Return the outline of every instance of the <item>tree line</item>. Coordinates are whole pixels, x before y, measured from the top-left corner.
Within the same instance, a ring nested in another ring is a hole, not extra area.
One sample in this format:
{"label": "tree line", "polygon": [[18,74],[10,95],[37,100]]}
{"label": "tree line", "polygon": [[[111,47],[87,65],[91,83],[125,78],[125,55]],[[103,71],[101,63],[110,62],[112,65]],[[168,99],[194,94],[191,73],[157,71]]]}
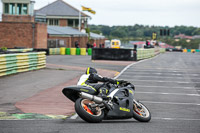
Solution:
{"label": "tree line", "polygon": [[[134,41],[132,40],[144,41],[149,39],[150,40],[152,36],[152,33],[155,32],[157,33],[157,40],[170,44],[175,46],[180,45],[185,48],[198,48],[198,46],[200,43],[200,39],[192,40],[189,43],[185,40],[184,39],[179,41],[180,42],[175,41],[174,38],[175,35],[184,34],[188,36],[200,35],[200,28],[191,26],[176,26],[172,27],[164,26],[153,26],[134,24],[136,25],[130,26],[116,26],[96,25],[89,25],[90,32],[93,32],[99,34],[101,33],[109,39],[113,39],[115,38],[119,39],[123,41]],[[160,29],[165,29],[170,31],[170,32],[169,36],[160,36]]]}

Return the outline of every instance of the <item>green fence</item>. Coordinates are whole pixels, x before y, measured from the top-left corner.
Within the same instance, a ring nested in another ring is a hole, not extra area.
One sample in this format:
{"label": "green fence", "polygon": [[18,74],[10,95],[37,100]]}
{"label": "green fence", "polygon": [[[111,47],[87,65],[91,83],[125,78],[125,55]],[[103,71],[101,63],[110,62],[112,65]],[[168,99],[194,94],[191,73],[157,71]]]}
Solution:
{"label": "green fence", "polygon": [[46,67],[46,57],[45,52],[34,52],[30,53],[26,53],[10,54],[4,54],[0,55],[0,76],[3,76],[27,71],[40,69]]}

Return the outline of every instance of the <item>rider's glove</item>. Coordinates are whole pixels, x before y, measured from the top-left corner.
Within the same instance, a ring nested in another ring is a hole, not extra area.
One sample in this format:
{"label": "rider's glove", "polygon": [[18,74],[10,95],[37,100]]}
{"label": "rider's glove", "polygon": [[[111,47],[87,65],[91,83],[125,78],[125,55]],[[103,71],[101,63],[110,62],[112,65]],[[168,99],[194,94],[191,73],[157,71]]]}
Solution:
{"label": "rider's glove", "polygon": [[104,82],[110,82],[108,83],[116,84],[116,80],[110,78],[104,77],[103,78]]}
{"label": "rider's glove", "polygon": [[121,80],[117,80],[117,84],[122,84],[127,83],[127,81]]}

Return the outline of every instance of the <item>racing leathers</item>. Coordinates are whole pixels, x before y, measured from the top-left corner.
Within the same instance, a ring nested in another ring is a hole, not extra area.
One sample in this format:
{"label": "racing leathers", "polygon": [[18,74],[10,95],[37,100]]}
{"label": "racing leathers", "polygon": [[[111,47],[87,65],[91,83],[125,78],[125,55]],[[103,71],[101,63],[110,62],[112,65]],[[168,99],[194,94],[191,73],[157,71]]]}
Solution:
{"label": "racing leathers", "polygon": [[93,88],[91,89],[96,89],[94,90],[98,91],[99,95],[106,95],[108,91],[109,88],[107,86],[103,86],[103,84],[97,84],[95,83],[102,82],[108,82],[114,84],[120,84],[121,81],[117,81],[117,80],[105,77],[103,77],[95,73],[90,73],[92,74],[83,74],[80,78],[77,84],[78,85],[83,85]]}

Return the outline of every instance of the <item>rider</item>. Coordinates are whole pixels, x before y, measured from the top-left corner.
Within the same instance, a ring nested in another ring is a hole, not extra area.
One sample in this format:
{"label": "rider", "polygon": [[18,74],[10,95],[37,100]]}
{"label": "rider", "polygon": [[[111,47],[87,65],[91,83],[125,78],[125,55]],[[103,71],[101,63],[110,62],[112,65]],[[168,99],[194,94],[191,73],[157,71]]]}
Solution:
{"label": "rider", "polygon": [[127,81],[120,80],[116,80],[111,78],[103,77],[97,74],[97,70],[95,68],[89,67],[86,69],[86,73],[81,76],[77,84],[78,85],[83,85],[91,87],[93,89],[98,91],[100,96],[104,97],[108,93],[108,89],[106,88],[109,88],[102,85],[104,84],[95,84],[94,86],[94,83],[98,83],[99,81],[102,82],[108,82],[114,84],[119,84],[124,83]]}

